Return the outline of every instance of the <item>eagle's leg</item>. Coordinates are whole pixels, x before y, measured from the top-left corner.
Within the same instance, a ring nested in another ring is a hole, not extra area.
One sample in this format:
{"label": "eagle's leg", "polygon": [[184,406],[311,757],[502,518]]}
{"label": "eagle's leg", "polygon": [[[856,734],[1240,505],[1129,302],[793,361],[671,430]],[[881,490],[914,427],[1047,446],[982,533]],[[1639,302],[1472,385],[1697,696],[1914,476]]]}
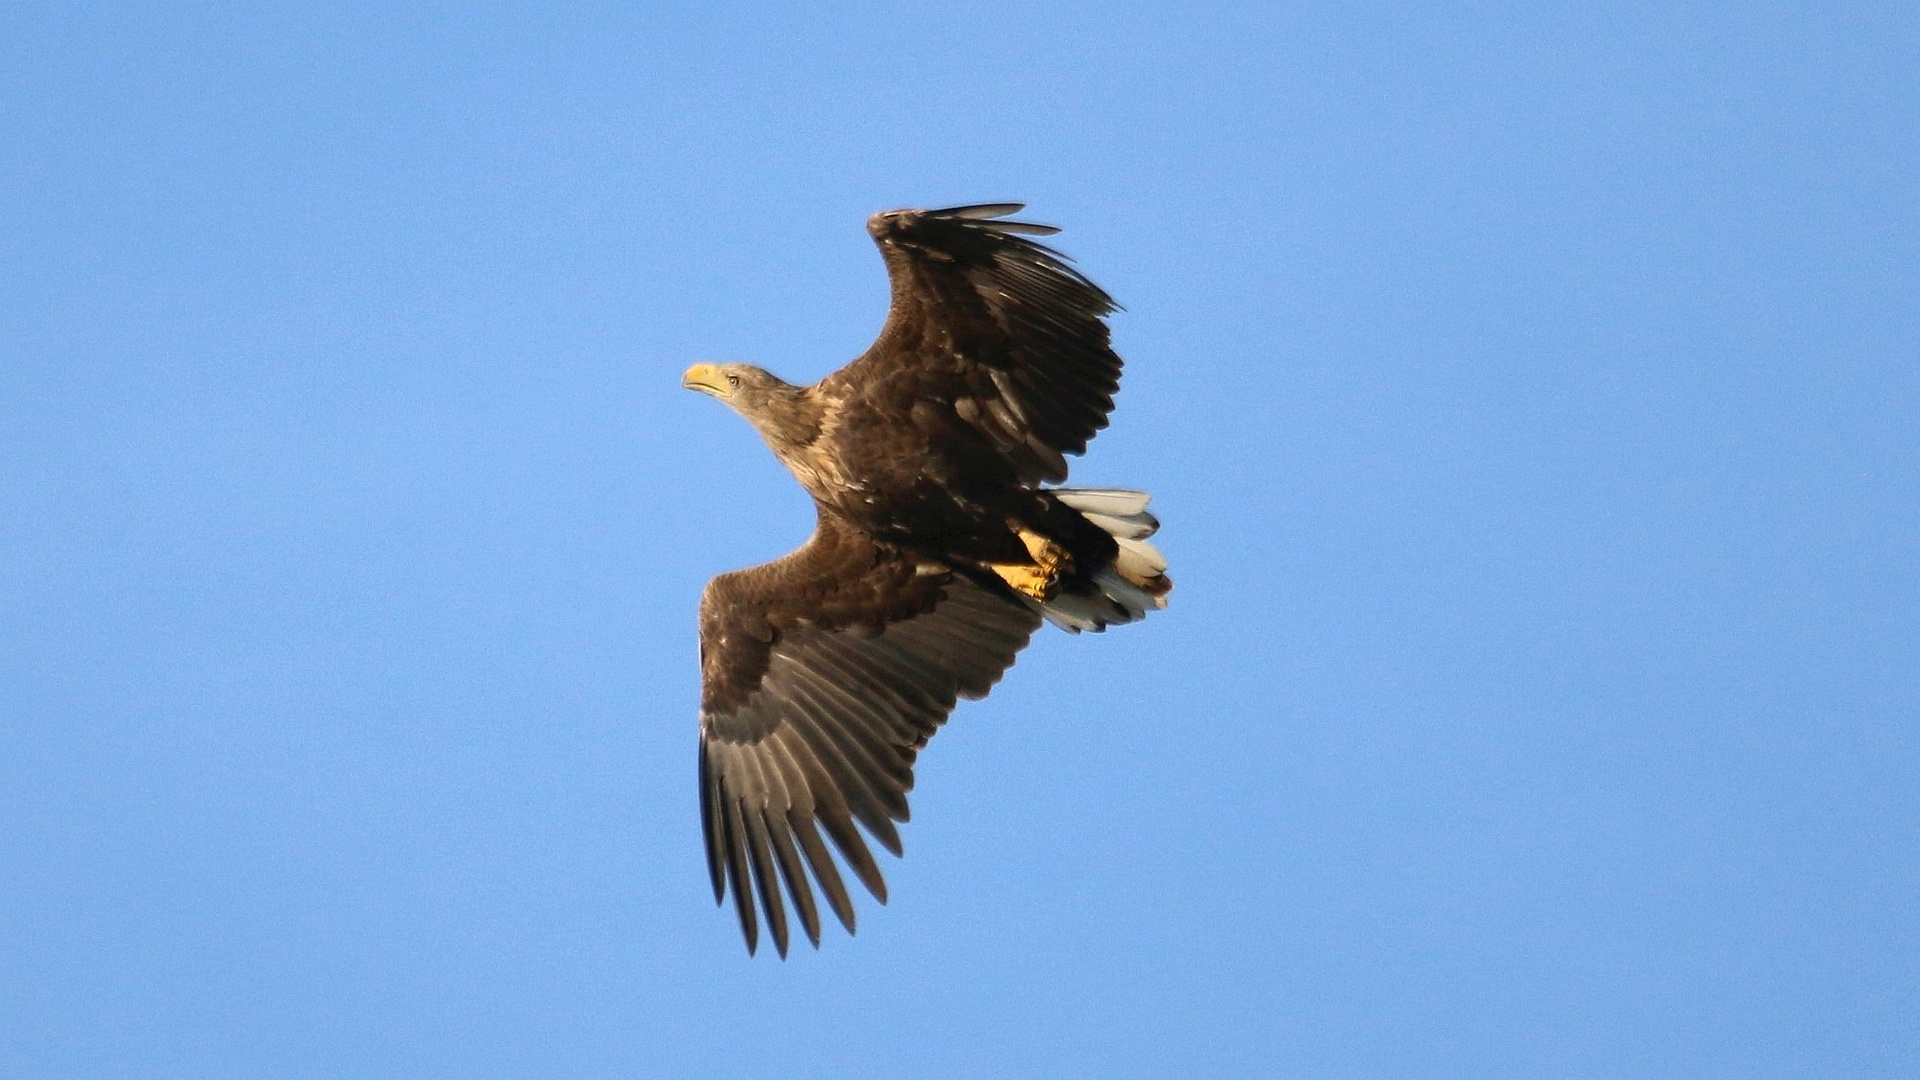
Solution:
{"label": "eagle's leg", "polygon": [[1011,526],[1029,552],[1032,564],[989,564],[989,568],[1017,591],[1038,601],[1047,602],[1057,594],[1061,577],[1072,570],[1073,560],[1068,550],[1046,537],[1021,526],[1018,522],[1010,521]]}

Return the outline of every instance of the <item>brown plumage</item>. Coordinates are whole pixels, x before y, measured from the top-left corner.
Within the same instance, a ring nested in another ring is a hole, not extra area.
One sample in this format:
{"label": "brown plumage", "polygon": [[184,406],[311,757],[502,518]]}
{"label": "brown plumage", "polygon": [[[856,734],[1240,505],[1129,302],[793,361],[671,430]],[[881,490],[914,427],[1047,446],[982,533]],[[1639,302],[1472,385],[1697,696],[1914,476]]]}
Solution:
{"label": "brown plumage", "polygon": [[1166,604],[1165,562],[1146,539],[1158,527],[1141,492],[1040,487],[1067,479],[1066,454],[1079,454],[1107,421],[1121,368],[1104,323],[1113,301],[1053,251],[1026,238],[1054,228],[1003,219],[1018,203],[879,213],[867,224],[890,271],[893,303],[881,335],[864,355],[811,387],[795,387],[750,364],[699,364],[688,370],[683,385],[718,397],[751,422],[815,500],[819,523],[806,546],[772,563],[715,577],[701,600],[702,678],[700,789],[706,852],[717,901],[731,891],[750,953],[763,917],[782,957],[790,941],[785,894],[816,948],[821,928],[812,883],[850,933],[855,910],[822,832],[854,875],[883,903],[887,887],[859,829],[898,856],[916,755],[961,698],[983,698],[1045,618],[1074,632],[1128,622]]}

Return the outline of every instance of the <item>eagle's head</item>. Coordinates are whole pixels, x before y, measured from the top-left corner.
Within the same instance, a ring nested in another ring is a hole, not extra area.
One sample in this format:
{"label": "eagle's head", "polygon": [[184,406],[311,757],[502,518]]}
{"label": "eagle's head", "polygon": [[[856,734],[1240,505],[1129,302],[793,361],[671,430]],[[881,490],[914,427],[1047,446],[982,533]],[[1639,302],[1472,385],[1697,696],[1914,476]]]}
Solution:
{"label": "eagle's head", "polygon": [[703,363],[691,366],[683,376],[682,387],[715,396],[758,428],[778,452],[784,443],[805,442],[817,429],[817,419],[803,403],[805,388],[792,385],[760,367],[743,363]]}
{"label": "eagle's head", "polygon": [[682,384],[684,388],[703,392],[720,399],[737,411],[750,414],[774,397],[785,396],[795,388],[763,369],[753,365],[741,363],[714,363],[704,362],[693,365],[685,372]]}

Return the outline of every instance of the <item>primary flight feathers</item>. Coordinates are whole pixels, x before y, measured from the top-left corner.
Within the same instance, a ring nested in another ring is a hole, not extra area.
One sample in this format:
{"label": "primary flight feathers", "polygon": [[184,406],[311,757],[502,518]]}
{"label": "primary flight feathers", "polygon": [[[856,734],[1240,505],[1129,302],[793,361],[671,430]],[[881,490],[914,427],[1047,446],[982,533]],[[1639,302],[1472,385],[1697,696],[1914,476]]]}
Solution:
{"label": "primary flight feathers", "polygon": [[867,223],[891,275],[893,302],[880,336],[864,355],[812,386],[792,386],[752,364],[696,364],[682,384],[717,397],[750,422],[816,502],[817,530],[804,547],[769,564],[717,576],[707,587],[700,610],[702,679],[700,790],[705,846],[716,900],[732,894],[748,950],[756,949],[762,916],[781,956],[789,946],[788,900],[810,942],[819,944],[820,920],[814,885],[850,933],[856,914],[829,843],[847,869],[882,903],[887,888],[861,830],[898,856],[916,755],[961,699],[985,697],[1044,619],[1074,632],[1134,621],[1167,603],[1166,561],[1147,539],[1157,528],[1144,492],[1040,487],[1067,479],[1066,454],[1079,454],[1107,421],[1121,368],[1103,321],[1114,302],[1055,252],[1025,237],[1056,232],[1053,227],[1005,220],[1021,203],[878,213]]}

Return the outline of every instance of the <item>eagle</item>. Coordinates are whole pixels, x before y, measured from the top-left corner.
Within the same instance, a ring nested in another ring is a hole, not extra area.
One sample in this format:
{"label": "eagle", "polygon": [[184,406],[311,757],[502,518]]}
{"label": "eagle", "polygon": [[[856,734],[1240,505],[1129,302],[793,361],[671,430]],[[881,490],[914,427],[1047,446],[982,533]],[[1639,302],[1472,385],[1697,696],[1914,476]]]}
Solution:
{"label": "eagle", "polygon": [[731,892],[748,953],[757,949],[761,916],[782,958],[790,945],[785,892],[810,943],[819,948],[821,921],[813,884],[850,935],[857,916],[827,841],[878,903],[886,903],[887,886],[860,829],[897,857],[916,756],[962,698],[984,698],[1044,620],[1075,633],[1136,621],[1167,604],[1167,562],[1147,540],[1159,526],[1142,491],[1064,488],[1068,463],[1108,421],[1122,366],[1104,322],[1115,302],[1056,251],[1031,239],[1058,229],[1007,218],[1024,204],[997,203],[878,213],[867,222],[891,278],[891,307],[877,340],[863,355],[812,386],[795,386],[750,363],[699,363],[685,371],[683,387],[712,395],[749,422],[816,503],[816,531],[800,549],[762,566],[720,574],[705,587],[699,613],[701,675],[699,790],[706,859],[717,904]]}

